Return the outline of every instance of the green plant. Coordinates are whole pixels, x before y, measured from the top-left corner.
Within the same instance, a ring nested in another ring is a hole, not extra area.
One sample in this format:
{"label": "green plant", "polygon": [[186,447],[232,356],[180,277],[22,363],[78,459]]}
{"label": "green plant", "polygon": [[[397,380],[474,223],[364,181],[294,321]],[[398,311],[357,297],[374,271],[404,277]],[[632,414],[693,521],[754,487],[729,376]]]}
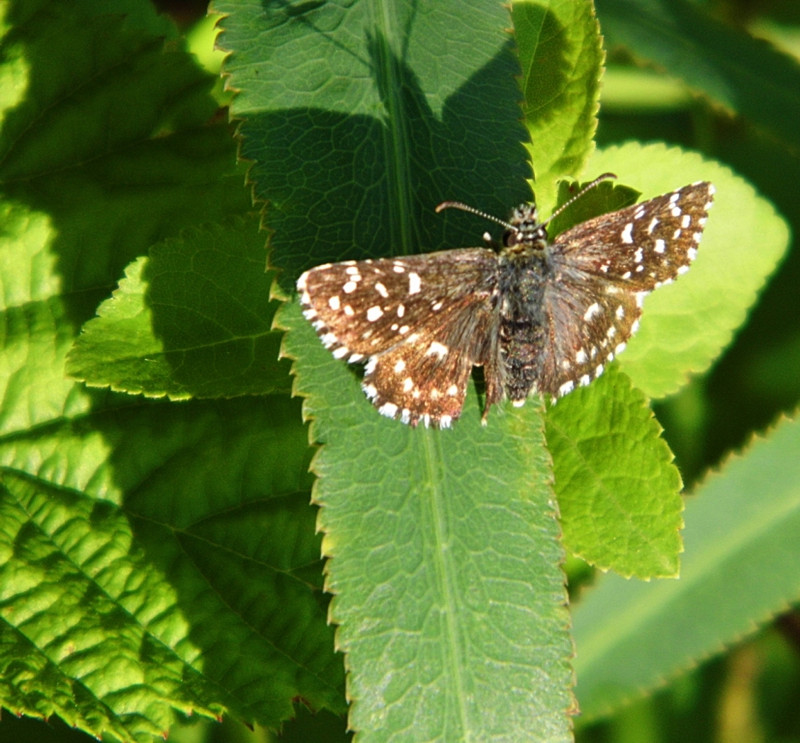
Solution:
{"label": "green plant", "polygon": [[[377,4],[219,2],[225,63],[243,167],[236,167],[233,131],[215,116],[214,77],[200,69],[173,29],[138,2],[57,4],[27,1],[4,5],[2,158],[5,345],[0,464],[2,520],[0,702],[16,714],[60,718],[89,733],[146,741],[170,728],[174,711],[237,718],[274,729],[295,713],[294,702],[344,715],[363,740],[570,740],[573,644],[563,571],[564,547],[600,568],[635,577],[675,576],[680,566],[681,478],[648,405],[706,369],[728,344],[786,247],[787,229],[770,205],[725,166],[672,146],[635,144],[593,149],[603,51],[590,3],[514,4],[515,53],[507,8],[489,3]],[[434,215],[433,206],[445,198],[462,199],[502,216],[509,206],[530,198],[530,159],[538,203],[545,214],[564,198],[570,180],[614,170],[622,183],[648,197],[704,177],[715,182],[719,194],[692,272],[647,299],[641,331],[609,373],[547,409],[535,402],[494,412],[483,429],[475,388],[454,431],[414,430],[379,416],[364,398],[354,373],[322,348],[291,295],[297,274],[314,263],[474,244],[486,227],[466,216]],[[705,542],[711,553],[686,559],[683,581],[623,585],[606,580],[575,611],[579,702],[588,715],[601,716],[739,636],[799,595],[794,572],[778,564],[797,551],[796,424],[789,422],[709,481],[686,515],[687,536],[706,522],[724,527]],[[677,625],[702,621],[708,633],[684,631],[685,644],[631,663],[633,649]],[[744,506],[772,481],[768,512],[759,519]],[[266,236],[242,183],[246,173],[269,236],[270,271],[264,273]],[[748,578],[749,604],[727,590],[731,576]],[[726,496],[743,502],[717,515]]]}

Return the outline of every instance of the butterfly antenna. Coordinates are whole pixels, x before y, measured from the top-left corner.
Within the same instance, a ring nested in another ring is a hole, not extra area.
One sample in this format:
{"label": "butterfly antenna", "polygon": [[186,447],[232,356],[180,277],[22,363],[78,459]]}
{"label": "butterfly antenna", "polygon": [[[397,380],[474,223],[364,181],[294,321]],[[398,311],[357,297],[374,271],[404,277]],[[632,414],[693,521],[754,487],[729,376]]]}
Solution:
{"label": "butterfly antenna", "polygon": [[559,207],[543,222],[538,226],[545,226],[556,217],[566,210],[570,206],[590,190],[594,188],[602,182],[609,179],[614,179],[618,178],[615,174],[608,172],[597,177],[583,188],[575,195]]}
{"label": "butterfly antenna", "polygon": [[[437,214],[445,209],[450,208],[454,208],[471,213],[498,224],[512,231],[517,232],[519,228],[497,217],[462,202],[454,201],[445,201],[436,206],[435,210]],[[608,172],[599,176],[589,183],[574,196],[564,203],[549,216],[548,219],[538,225],[544,227],[553,219],[560,214],[587,192],[595,187],[605,180],[618,178],[615,174]]]}
{"label": "butterfly antenna", "polygon": [[477,209],[461,202],[455,201],[446,201],[439,204],[435,209],[436,214],[448,208],[454,208],[474,214],[496,223],[510,230],[517,230],[514,226],[507,222],[492,215]]}

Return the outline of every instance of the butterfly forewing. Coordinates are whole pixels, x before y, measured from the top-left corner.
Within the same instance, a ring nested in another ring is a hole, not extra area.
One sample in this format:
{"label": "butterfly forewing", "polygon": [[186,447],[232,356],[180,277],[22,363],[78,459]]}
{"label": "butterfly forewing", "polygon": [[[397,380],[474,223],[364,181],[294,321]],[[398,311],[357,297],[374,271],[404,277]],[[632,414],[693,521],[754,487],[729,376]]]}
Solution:
{"label": "butterfly forewing", "polygon": [[609,214],[602,215],[577,225],[556,237],[551,247],[555,258],[563,265],[593,274],[603,281],[620,281],[628,288],[639,291],[647,291],[672,280],[687,270],[696,252],[712,201],[713,187],[709,182],[698,182],[672,192]]}

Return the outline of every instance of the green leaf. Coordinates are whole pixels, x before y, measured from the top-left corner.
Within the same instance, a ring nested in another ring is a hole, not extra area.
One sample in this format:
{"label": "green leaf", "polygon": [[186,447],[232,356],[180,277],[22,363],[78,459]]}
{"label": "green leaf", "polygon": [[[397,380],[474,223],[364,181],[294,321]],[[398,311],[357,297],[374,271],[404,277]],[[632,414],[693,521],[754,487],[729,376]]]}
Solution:
{"label": "green leaf", "polygon": [[713,19],[697,5],[683,0],[596,0],[598,15],[609,44],[626,44],[638,56],[651,61],[670,74],[681,78],[693,89],[701,92],[735,112],[747,117],[771,134],[796,147],[798,142],[797,122],[800,118],[800,100],[795,92],[800,88],[800,68],[789,56],[779,53],[767,43],[730,28]]}
{"label": "green leaf", "polygon": [[549,213],[555,205],[557,179],[570,175],[576,177],[581,174],[594,145],[593,138],[596,129],[600,79],[604,56],[599,29],[591,0],[559,0],[545,4],[526,0],[516,0],[511,7],[523,76],[524,113],[530,136],[529,152],[535,171],[537,204],[544,213]]}
{"label": "green leaf", "polygon": [[646,578],[677,575],[681,544],[678,532],[682,525],[681,477],[672,463],[672,454],[660,435],[661,429],[640,392],[632,390],[625,377],[613,366],[589,388],[581,388],[562,399],[547,412],[547,442],[553,457],[555,479],[565,544],[570,551],[602,569],[612,569],[623,575]]}
{"label": "green leaf", "polygon": [[69,357],[68,373],[95,386],[108,386],[114,390],[180,399],[289,392],[288,364],[278,362],[279,334],[270,329],[276,303],[269,298],[273,275],[264,272],[264,239],[253,219],[248,223],[239,220],[202,230],[194,230],[152,249],[150,259],[141,258],[129,267],[115,295],[100,306],[97,318],[86,324]]}
{"label": "green leaf", "polygon": [[709,476],[686,505],[685,551],[681,579],[647,584],[606,575],[582,600],[573,613],[577,653],[576,668],[582,720],[588,721],[611,713],[623,703],[645,693],[747,635],[800,597],[800,574],[797,569],[797,536],[800,532],[800,428],[796,420],[783,420],[764,438],[756,439],[744,453],[730,457],[719,472]]}
{"label": "green leaf", "polygon": [[654,399],[672,393],[684,384],[688,375],[705,371],[730,341],[735,330],[742,324],[758,293],[785,253],[789,237],[788,228],[769,203],[757,195],[752,187],[720,164],[704,160],[699,155],[664,146],[629,143],[597,152],[590,161],[589,168],[596,173],[611,171],[617,173],[621,181],[640,190],[644,200],[698,180],[709,180],[717,187],[713,205],[692,269],[671,285],[659,288],[646,298],[640,328],[618,360],[621,368],[639,389]]}
{"label": "green leaf", "polygon": [[[623,182],[641,188],[643,200],[696,180],[709,179],[717,185],[717,195],[693,268],[673,285],[656,290],[645,301],[641,327],[618,360],[619,367],[630,375],[635,385],[653,397],[677,390],[689,373],[704,370],[729,342],[733,332],[743,321],[759,289],[782,256],[788,241],[788,229],[769,204],[755,195],[752,188],[718,164],[706,162],[694,154],[658,145],[644,146],[632,143],[595,153],[590,163],[595,173],[615,171]],[[642,397],[622,380],[601,378],[586,391],[580,390],[566,397],[548,412],[547,437],[553,458],[565,545],[592,564],[630,576],[649,577],[674,575],[678,572],[681,478],[671,461],[672,455],[658,436],[661,429],[644,406]],[[581,209],[594,209],[616,193],[603,184],[585,197]],[[764,247],[757,252],[750,249],[755,242]],[[674,172],[680,171],[682,181],[675,182]]]}
{"label": "green leaf", "polygon": [[481,426],[479,400],[472,394],[456,430],[413,429],[376,414],[345,364],[329,364],[329,355],[295,304],[280,309],[277,320],[287,330],[284,352],[296,359],[297,393],[306,397],[304,411],[312,420],[312,437],[324,445],[314,460],[314,499],[321,507],[319,525],[324,531],[323,551],[328,556],[326,588],[335,595],[329,615],[338,625],[337,646],[347,654],[349,696],[352,702],[350,725],[365,740],[569,740],[571,642],[568,634],[558,529],[550,486],[550,462],[544,446],[541,415],[533,404],[505,415],[502,425]]}
{"label": "green leaf", "polygon": [[[314,440],[324,444],[315,461],[327,567],[338,645],[347,655],[350,726],[365,740],[525,738],[525,740],[570,740],[570,649],[548,456],[542,445],[542,423],[536,407],[497,415],[488,429],[479,426],[480,404],[473,389],[456,432],[414,430],[378,416],[361,392],[357,377],[324,349],[293,303],[280,311],[276,322],[288,329],[285,352],[296,361],[296,391],[304,396]],[[263,6],[217,5],[228,13],[221,44],[233,52],[225,65],[232,85],[241,92],[233,106],[242,118],[242,154],[253,162],[250,172],[257,196],[267,201],[273,263],[284,271],[280,281],[287,290],[302,269],[327,260],[408,253],[474,243],[486,226],[470,215],[435,216],[431,207],[446,198],[459,198],[500,214],[527,196],[525,161],[509,37],[504,32],[509,17],[500,5],[441,3],[417,17],[405,3],[387,4],[379,16],[369,5],[306,5],[303,13],[287,6],[264,16]]]}
{"label": "green leaf", "polygon": [[[297,424],[298,406],[277,397],[215,405],[196,403],[179,406],[122,401],[82,417],[83,426],[70,418],[42,433],[0,447],[5,463],[0,475],[0,502],[3,558],[0,562],[0,661],[3,705],[19,714],[59,717],[95,735],[108,730],[124,740],[148,741],[167,732],[174,709],[217,717],[226,710],[273,727],[292,713],[290,700],[300,692],[311,706],[341,707],[342,662],[331,651],[333,632],[325,624],[320,582],[319,541],[313,530],[314,513],[307,507],[309,480],[305,431]],[[34,467],[29,460],[46,455],[47,459]]]}
{"label": "green leaf", "polygon": [[[65,360],[80,327],[117,282],[125,265],[143,269],[146,249],[192,225],[246,212],[251,207],[236,171],[229,127],[215,124],[216,102],[207,94],[213,84],[148,4],[119,2],[108,15],[108,4],[87,0],[66,4],[26,2],[5,4],[0,60],[4,106],[0,150],[0,270],[2,274],[0,358],[0,704],[18,714],[60,718],[97,737],[107,731],[125,740],[148,741],[167,732],[175,709],[216,717],[223,712],[274,727],[293,713],[291,699],[300,696],[312,706],[343,711],[343,673],[325,617],[326,603],[320,587],[320,541],[313,531],[307,439],[297,404],[280,397],[174,405],[90,390],[65,377]],[[131,314],[128,334],[117,324],[117,341],[128,344],[144,329],[143,348],[170,319],[167,314],[139,317],[143,297],[120,293],[111,313]],[[152,263],[176,270],[192,242],[168,241]],[[246,261],[253,286],[264,280],[263,261]],[[196,285],[176,276],[172,290],[190,293]],[[218,235],[218,247],[237,238]],[[153,282],[161,297],[176,297]],[[253,236],[245,256],[256,256]],[[104,362],[115,361],[106,346]]]}

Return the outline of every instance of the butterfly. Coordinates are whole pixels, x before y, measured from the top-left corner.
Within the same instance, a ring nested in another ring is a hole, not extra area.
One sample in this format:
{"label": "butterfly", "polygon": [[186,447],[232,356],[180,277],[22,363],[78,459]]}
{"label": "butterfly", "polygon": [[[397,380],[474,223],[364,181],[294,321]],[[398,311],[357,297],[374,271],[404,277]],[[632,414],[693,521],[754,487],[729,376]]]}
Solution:
{"label": "butterfly", "polygon": [[303,312],[334,357],[353,363],[366,362],[362,388],[381,414],[409,423],[448,427],[461,415],[472,366],[483,366],[485,383],[484,425],[491,406],[506,398],[521,406],[530,394],[547,394],[554,399],[594,380],[620,351],[638,327],[643,299],[650,291],[686,272],[695,257],[715,191],[711,182],[698,182],[635,205],[584,221],[549,241],[546,228],[548,223],[590,188],[614,174],[603,174],[541,223],[534,203],[517,206],[506,223],[459,202],[443,202],[436,210],[453,207],[476,213],[506,227],[501,246],[463,248],[395,258],[329,263],[309,269],[296,281]]}

